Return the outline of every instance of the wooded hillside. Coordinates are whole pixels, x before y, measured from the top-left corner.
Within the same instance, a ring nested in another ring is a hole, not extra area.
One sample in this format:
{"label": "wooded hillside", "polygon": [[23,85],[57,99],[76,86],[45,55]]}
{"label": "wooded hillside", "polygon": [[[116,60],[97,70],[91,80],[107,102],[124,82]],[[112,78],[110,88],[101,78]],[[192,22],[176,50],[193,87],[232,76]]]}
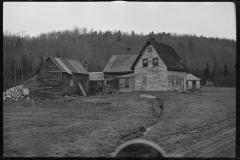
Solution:
{"label": "wooded hillside", "polygon": [[96,31],[92,29],[74,27],[72,30],[56,31],[41,34],[35,37],[31,37],[22,32],[18,34],[13,34],[6,31],[3,34],[3,84],[4,90],[20,84],[24,81],[32,77],[38,73],[44,61],[48,56],[73,59],[78,60],[83,64],[87,62],[89,67],[89,71],[102,71],[112,55],[122,54],[126,54],[127,50],[127,47],[131,47],[131,54],[138,54],[149,37],[153,37],[158,41],[172,46],[179,55],[186,63],[192,73],[202,79],[203,84],[207,78],[222,86],[235,86],[236,82],[235,78],[236,50],[236,42],[233,40],[227,39],[200,37],[193,35],[179,35],[175,33],[154,33],[152,32],[147,35],[134,33],[134,30],[130,33],[121,31]]}

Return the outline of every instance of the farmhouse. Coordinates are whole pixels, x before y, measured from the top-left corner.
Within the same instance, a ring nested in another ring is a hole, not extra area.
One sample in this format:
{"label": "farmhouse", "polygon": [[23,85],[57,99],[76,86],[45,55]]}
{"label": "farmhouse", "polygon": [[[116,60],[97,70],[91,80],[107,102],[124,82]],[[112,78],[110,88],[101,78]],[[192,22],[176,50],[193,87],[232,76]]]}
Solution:
{"label": "farmhouse", "polygon": [[119,90],[119,76],[120,76],[128,74],[135,72],[134,71],[130,69],[137,56],[138,55],[131,55],[125,54],[127,55],[112,55],[112,56],[106,66],[103,71],[104,75],[104,79],[106,79],[106,91],[111,90]]}
{"label": "farmhouse", "polygon": [[197,89],[201,89],[200,82],[201,79],[191,74],[187,74],[186,79],[186,85],[187,89],[191,89],[196,90]]}
{"label": "farmhouse", "polygon": [[156,91],[179,90],[186,90],[186,73],[188,70],[188,68],[178,55],[171,46],[158,42],[154,39],[149,39],[146,43],[141,51],[138,55],[131,67],[132,70],[134,70],[135,82],[135,91],[142,91],[140,90],[149,91]]}
{"label": "farmhouse", "polygon": [[[38,96],[40,97],[57,98],[66,95],[71,95],[78,94],[80,93],[84,95],[84,91],[87,95],[89,92],[89,76],[87,71],[82,65],[79,61],[74,60],[70,59],[58,58],[47,57],[46,62],[42,67],[37,79],[39,85],[38,88]],[[81,92],[80,88],[82,88]]]}

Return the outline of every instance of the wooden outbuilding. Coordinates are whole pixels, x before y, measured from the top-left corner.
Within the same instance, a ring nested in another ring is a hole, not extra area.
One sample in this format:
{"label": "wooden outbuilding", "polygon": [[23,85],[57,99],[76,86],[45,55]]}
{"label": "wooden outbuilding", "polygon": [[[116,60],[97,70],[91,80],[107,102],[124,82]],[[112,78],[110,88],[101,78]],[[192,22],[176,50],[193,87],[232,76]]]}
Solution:
{"label": "wooden outbuilding", "polygon": [[38,88],[38,95],[39,97],[48,98],[56,98],[61,97],[67,95],[85,95],[89,93],[89,75],[87,71],[79,61],[70,59],[48,57],[43,65],[39,74],[38,75],[37,80],[39,85]]}
{"label": "wooden outbuilding", "polygon": [[89,72],[90,89],[90,94],[92,94],[100,92],[104,92],[104,73],[102,72]]}
{"label": "wooden outbuilding", "polygon": [[124,76],[119,76],[119,88],[120,92],[125,92],[134,91],[135,89],[135,80],[134,73],[130,73],[132,74],[122,75]]}
{"label": "wooden outbuilding", "polygon": [[200,84],[201,79],[197,77],[192,74],[187,74],[186,81],[186,85],[187,89],[193,89],[194,90],[201,89],[201,82]]}
{"label": "wooden outbuilding", "polygon": [[104,77],[104,78],[106,82],[105,86],[105,91],[117,91],[115,90],[119,91],[119,76],[122,76],[128,74],[135,72],[134,71],[130,69],[137,56],[138,55],[131,55],[125,54],[127,55],[112,55],[104,70],[103,69]]}

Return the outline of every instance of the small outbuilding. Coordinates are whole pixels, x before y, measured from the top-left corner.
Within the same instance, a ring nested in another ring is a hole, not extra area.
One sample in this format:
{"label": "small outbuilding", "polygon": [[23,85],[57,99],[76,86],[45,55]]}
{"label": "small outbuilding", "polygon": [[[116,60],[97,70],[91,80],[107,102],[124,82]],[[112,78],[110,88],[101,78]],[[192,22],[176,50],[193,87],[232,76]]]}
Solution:
{"label": "small outbuilding", "polygon": [[39,85],[38,88],[38,96],[44,98],[56,98],[61,97],[65,95],[85,95],[89,93],[89,75],[87,71],[79,61],[70,59],[60,58],[54,58],[50,57],[46,59],[46,63],[44,63],[39,74],[38,73],[37,81]]}
{"label": "small outbuilding", "polygon": [[192,74],[187,74],[186,77],[186,85],[187,89],[191,89],[196,90],[197,89],[201,89],[200,83],[201,79],[197,77]]}
{"label": "small outbuilding", "polygon": [[89,72],[90,89],[90,94],[92,94],[100,92],[104,92],[104,73],[102,72]]}
{"label": "small outbuilding", "polygon": [[135,89],[135,80],[134,73],[130,73],[132,74],[128,74],[121,76],[119,76],[119,86],[120,92],[125,92],[134,91]]}

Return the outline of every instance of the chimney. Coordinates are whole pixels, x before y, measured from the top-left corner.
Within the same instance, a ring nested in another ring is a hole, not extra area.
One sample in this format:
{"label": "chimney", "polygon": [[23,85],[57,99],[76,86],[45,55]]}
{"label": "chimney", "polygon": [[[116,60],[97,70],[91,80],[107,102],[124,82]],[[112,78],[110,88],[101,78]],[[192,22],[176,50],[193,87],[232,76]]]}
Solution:
{"label": "chimney", "polygon": [[131,51],[131,48],[129,47],[127,47],[127,55],[130,55]]}
{"label": "chimney", "polygon": [[155,41],[155,38],[149,38],[149,40]]}
{"label": "chimney", "polygon": [[88,72],[88,66],[87,61],[85,61],[84,67]]}

